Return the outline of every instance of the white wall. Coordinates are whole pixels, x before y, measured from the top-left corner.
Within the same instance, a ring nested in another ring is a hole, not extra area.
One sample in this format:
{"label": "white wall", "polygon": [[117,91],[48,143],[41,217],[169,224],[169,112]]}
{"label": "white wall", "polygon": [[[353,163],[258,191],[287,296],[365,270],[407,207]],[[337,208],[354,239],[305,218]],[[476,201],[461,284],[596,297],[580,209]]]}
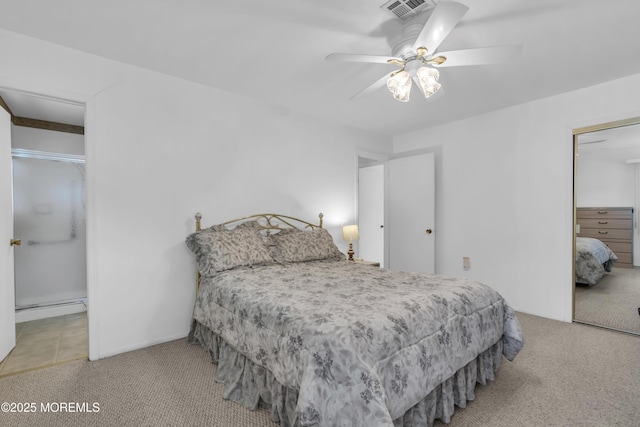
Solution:
{"label": "white wall", "polygon": [[[571,321],[572,275],[573,171],[572,129],[619,119],[640,116],[640,74],[626,78],[509,108],[415,133],[398,136],[393,140],[395,154],[416,150],[435,150],[438,173],[436,211],[436,269],[438,273],[475,278],[496,288],[517,310],[564,321]],[[462,256],[471,257],[471,270],[465,271],[462,267]]]}
{"label": "white wall", "polygon": [[[325,224],[343,250],[347,248],[339,236],[341,225],[355,221],[356,150],[390,152],[390,139],[354,129],[323,122],[246,98],[84,54],[0,30],[0,54],[10,66],[0,68],[0,86],[32,91],[55,96],[86,100],[87,222],[90,357],[94,359],[186,336],[195,294],[194,260],[183,242],[194,226],[193,214],[203,212],[205,225],[248,214],[274,211],[314,220],[319,212],[325,213]],[[48,69],[38,59],[52,63]]]}
{"label": "white wall", "polygon": [[[576,179],[576,207],[632,207],[634,211],[634,222],[637,222],[638,199],[636,201],[636,193],[640,187],[636,170],[640,165],[626,163],[626,159],[637,159],[640,155],[640,142],[635,135],[624,135],[598,144],[595,149],[588,145],[579,151]],[[636,266],[640,264],[640,238],[638,224],[634,224],[633,262]],[[615,143],[625,143],[627,138],[631,140],[633,146],[625,149],[616,149]],[[640,128],[640,125],[634,125],[635,128]]]}
{"label": "white wall", "polygon": [[53,131],[14,125],[12,127],[12,147],[38,151],[78,155],[84,155],[84,135]]}
{"label": "white wall", "polygon": [[625,160],[636,158],[638,149],[632,150],[616,150],[612,148],[607,149],[607,141],[598,144],[599,149],[595,150],[587,148],[579,150],[578,163],[576,178],[576,206],[581,207],[635,207],[635,164],[627,164]]}

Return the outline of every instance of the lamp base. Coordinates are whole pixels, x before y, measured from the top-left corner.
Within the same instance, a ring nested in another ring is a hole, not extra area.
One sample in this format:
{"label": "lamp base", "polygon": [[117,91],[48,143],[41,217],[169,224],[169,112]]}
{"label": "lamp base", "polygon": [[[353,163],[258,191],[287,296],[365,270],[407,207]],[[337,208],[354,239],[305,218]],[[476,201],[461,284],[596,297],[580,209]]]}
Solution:
{"label": "lamp base", "polygon": [[349,248],[349,249],[347,253],[348,255],[348,260],[350,261],[354,261],[354,259],[353,257],[355,253],[353,249],[352,241],[351,243],[350,241]]}

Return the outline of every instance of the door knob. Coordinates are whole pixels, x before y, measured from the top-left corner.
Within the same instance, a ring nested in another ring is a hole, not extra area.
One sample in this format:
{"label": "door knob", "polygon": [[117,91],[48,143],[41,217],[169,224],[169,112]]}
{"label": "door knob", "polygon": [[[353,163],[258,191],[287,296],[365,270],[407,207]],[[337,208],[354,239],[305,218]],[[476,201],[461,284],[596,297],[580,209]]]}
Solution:
{"label": "door knob", "polygon": [[432,229],[426,229],[426,234],[431,234],[432,233]]}
{"label": "door knob", "polygon": [[21,240],[19,239],[11,239],[10,241],[10,245],[12,246],[17,245],[21,245]]}

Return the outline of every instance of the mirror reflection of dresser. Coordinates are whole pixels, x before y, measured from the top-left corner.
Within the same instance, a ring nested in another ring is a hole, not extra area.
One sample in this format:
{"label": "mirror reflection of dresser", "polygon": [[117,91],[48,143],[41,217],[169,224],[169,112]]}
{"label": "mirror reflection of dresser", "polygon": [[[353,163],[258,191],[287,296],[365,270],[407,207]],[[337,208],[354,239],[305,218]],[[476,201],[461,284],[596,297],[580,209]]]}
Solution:
{"label": "mirror reflection of dresser", "polygon": [[579,237],[589,237],[599,239],[604,243],[615,253],[618,259],[614,267],[627,268],[633,268],[633,208],[629,207],[578,207],[576,210],[576,219],[578,227],[575,234]]}

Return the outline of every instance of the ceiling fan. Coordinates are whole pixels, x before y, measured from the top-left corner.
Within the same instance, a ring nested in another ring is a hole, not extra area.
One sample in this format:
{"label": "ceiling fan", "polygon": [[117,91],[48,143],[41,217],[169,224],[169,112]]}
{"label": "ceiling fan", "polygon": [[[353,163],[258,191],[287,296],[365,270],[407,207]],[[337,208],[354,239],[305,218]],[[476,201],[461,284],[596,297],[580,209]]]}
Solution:
{"label": "ceiling fan", "polygon": [[511,61],[518,57],[522,50],[522,46],[510,46],[490,47],[441,52],[436,51],[441,43],[460,21],[469,8],[462,4],[454,2],[440,2],[435,7],[425,24],[408,24],[403,31],[403,39],[393,48],[391,56],[384,56],[360,54],[334,53],[327,56],[325,60],[332,61],[377,63],[386,63],[400,66],[400,69],[387,74],[349,99],[354,99],[373,92],[386,84],[396,100],[403,102],[409,101],[413,81],[427,99],[441,88],[438,68],[443,67],[479,65]]}

